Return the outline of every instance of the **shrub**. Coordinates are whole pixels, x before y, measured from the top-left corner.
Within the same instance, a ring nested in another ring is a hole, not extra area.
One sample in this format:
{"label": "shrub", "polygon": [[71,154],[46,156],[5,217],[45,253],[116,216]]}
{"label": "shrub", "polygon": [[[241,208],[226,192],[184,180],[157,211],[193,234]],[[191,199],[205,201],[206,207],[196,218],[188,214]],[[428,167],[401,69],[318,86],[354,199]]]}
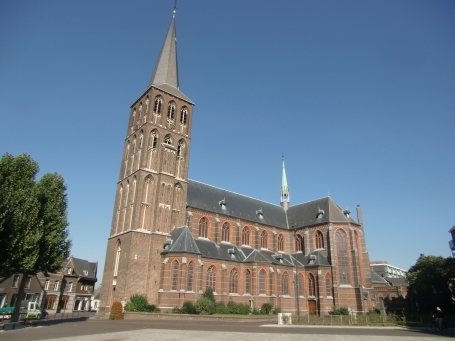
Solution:
{"label": "shrub", "polygon": [[252,314],[255,315],[260,315],[261,313],[259,309],[255,307],[254,309],[253,307]]}
{"label": "shrub", "polygon": [[216,314],[229,314],[229,311],[224,302],[217,302],[215,303],[216,309]]}
{"label": "shrub", "polygon": [[191,301],[185,301],[183,304],[181,310],[180,308],[181,313],[186,314],[196,314],[196,309],[194,305]]}
{"label": "shrub", "polygon": [[152,304],[150,305],[145,295],[138,294],[134,294],[130,297],[130,301],[126,303],[125,307],[125,311],[134,312],[158,312],[161,310],[155,306],[157,305]]}
{"label": "shrub", "polygon": [[227,305],[227,309],[229,314],[241,314],[245,315],[250,313],[250,307],[248,304],[238,303],[231,301],[229,301]]}
{"label": "shrub", "polygon": [[213,289],[210,287],[209,287],[204,291],[203,296],[203,298],[206,298],[212,301],[213,302],[215,302],[215,298],[214,296]]}
{"label": "shrub", "polygon": [[114,301],[111,307],[110,316],[108,317],[112,320],[119,320],[123,319],[123,309],[122,304],[118,301]]}
{"label": "shrub", "polygon": [[278,306],[277,305],[273,311],[273,314],[277,315],[277,314],[281,313],[281,308]]}
{"label": "shrub", "polygon": [[268,315],[272,309],[272,307],[271,303],[265,303],[261,306],[260,312],[264,315]]}
{"label": "shrub", "polygon": [[199,299],[198,299],[195,305],[196,312],[203,315],[206,314],[213,315],[216,311],[216,309],[215,302],[209,299],[209,298],[204,297]]}
{"label": "shrub", "polygon": [[349,309],[346,307],[338,307],[338,308],[334,306],[332,310],[332,311],[329,312],[330,315],[349,315]]}

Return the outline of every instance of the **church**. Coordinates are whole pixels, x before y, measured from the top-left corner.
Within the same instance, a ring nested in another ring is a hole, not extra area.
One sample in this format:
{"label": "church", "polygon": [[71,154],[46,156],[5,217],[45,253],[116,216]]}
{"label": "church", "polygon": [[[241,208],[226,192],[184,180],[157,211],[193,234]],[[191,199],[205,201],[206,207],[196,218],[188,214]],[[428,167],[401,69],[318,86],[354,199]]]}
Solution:
{"label": "church", "polygon": [[188,174],[193,110],[194,104],[179,88],[175,18],[175,11],[148,87],[131,106],[120,169],[100,296],[100,313],[107,312],[114,301],[127,302],[132,294],[145,294],[150,302],[165,311],[181,305],[186,301],[197,301],[208,287],[212,287],[217,301],[245,303],[258,310],[266,302],[287,312],[295,312],[299,310],[301,314],[327,314],[335,307],[348,307],[354,311],[367,311],[376,305],[360,205],[356,210],[356,220],[329,196],[292,206],[283,159],[282,164],[280,203],[274,204],[189,179]]}

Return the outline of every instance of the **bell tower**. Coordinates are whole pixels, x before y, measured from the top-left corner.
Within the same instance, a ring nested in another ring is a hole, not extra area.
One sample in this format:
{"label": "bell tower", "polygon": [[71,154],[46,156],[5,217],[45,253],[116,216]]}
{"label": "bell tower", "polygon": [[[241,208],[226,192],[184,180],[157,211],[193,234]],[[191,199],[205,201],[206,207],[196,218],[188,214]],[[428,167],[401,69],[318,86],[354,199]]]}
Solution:
{"label": "bell tower", "polygon": [[174,228],[184,225],[185,221],[191,125],[194,103],[179,90],[175,17],[176,12],[174,8],[173,16],[147,90],[131,105],[114,207],[114,211],[108,244],[100,298],[100,312],[109,310],[113,301],[127,302],[133,293],[146,294],[150,303],[156,303],[161,263],[160,253],[166,238]]}

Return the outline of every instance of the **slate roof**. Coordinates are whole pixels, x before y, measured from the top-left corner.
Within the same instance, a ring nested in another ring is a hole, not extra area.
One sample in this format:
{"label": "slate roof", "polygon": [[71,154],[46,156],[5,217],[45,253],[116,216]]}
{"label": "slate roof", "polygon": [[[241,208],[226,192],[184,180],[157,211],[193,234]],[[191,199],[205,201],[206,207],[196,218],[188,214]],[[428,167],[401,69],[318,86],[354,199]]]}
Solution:
{"label": "slate roof", "polygon": [[245,263],[250,262],[258,263],[279,264],[290,266],[295,266],[296,262],[298,266],[303,266],[307,267],[316,266],[330,266],[329,260],[319,251],[314,251],[306,255],[299,253],[293,254],[281,253],[277,254],[267,249],[262,249],[258,250],[250,247],[244,246],[240,248],[230,243],[222,242],[219,246],[209,239],[203,238],[194,238],[186,225],[175,229],[171,233],[172,242],[167,248],[163,249],[162,254],[177,253],[190,253],[202,255],[205,258],[219,259],[228,261],[241,262]]}
{"label": "slate roof", "polygon": [[[188,180],[188,185],[187,206],[236,218],[283,229],[291,229],[293,222],[299,228],[331,222],[341,222],[359,225],[351,218],[346,217],[341,208],[329,197],[319,199],[289,207],[287,212],[279,205],[273,204],[192,180]],[[225,210],[219,202],[225,202]],[[259,211],[262,213],[262,219],[260,218]]]}
{"label": "slate roof", "polygon": [[[75,269],[76,274],[82,277],[96,280],[97,264],[97,262],[90,262],[86,260],[80,259],[73,257],[71,257],[73,261],[73,265]],[[86,271],[86,274],[83,272]]]}
{"label": "slate roof", "polygon": [[372,270],[370,268],[371,279],[373,283],[380,283],[385,285],[389,285],[389,283],[382,277]]}
{"label": "slate roof", "polygon": [[409,285],[405,278],[399,278],[385,277],[384,279],[388,282],[393,286],[399,286],[408,287]]}

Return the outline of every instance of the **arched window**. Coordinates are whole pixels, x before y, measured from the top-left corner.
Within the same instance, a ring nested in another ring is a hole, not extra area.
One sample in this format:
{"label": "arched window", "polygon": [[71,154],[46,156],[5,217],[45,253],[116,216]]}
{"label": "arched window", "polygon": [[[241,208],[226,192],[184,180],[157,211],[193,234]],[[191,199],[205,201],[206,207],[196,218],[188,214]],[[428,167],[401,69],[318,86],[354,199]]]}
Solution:
{"label": "arched window", "polygon": [[115,261],[114,272],[114,278],[116,278],[118,274],[118,269],[120,257],[121,248],[121,244],[120,239],[117,243],[117,248]]}
{"label": "arched window", "polygon": [[332,290],[331,277],[329,273],[327,273],[326,276],[326,296],[332,296]]}
{"label": "arched window", "polygon": [[284,251],[284,237],[281,233],[278,238],[278,250],[280,251]]}
{"label": "arched window", "polygon": [[212,265],[207,271],[207,276],[206,287],[208,288],[210,287],[214,290],[212,291],[216,291],[216,286],[215,288],[216,282],[216,274],[215,269]]}
{"label": "arched window", "polygon": [[250,231],[248,227],[244,227],[242,231],[242,245],[250,245]]}
{"label": "arched window", "polygon": [[170,102],[168,106],[167,121],[167,126],[169,129],[173,129],[175,126],[174,122],[175,112],[175,107],[176,107],[174,102]]}
{"label": "arched window", "polygon": [[146,107],[145,110],[145,114],[147,114],[149,110],[149,96],[147,96],[146,99],[146,105],[145,103]]}
{"label": "arched window", "polygon": [[288,289],[288,285],[289,279],[287,273],[283,273],[282,278],[282,295],[289,295]]}
{"label": "arched window", "polygon": [[165,144],[172,145],[172,140],[170,135],[166,135],[168,136],[165,136],[164,141]]}
{"label": "arched window", "polygon": [[202,237],[207,238],[208,222],[207,218],[203,217],[199,222],[199,237]]}
{"label": "arched window", "polygon": [[312,274],[309,274],[308,277],[308,282],[309,296],[316,296],[315,278],[314,277]]}
{"label": "arched window", "polygon": [[245,294],[250,294],[251,292],[251,272],[248,270],[246,270],[245,275]]}
{"label": "arched window", "polygon": [[260,238],[261,244],[261,248],[267,248],[267,242],[268,236],[266,231],[264,229],[261,233]]}
{"label": "arched window", "polygon": [[167,118],[170,120],[174,120],[175,112],[175,104],[176,103],[172,102],[170,104],[169,102],[168,109]]}
{"label": "arched window", "polygon": [[230,232],[230,227],[228,223],[226,222],[225,222],[222,227],[222,241],[225,241],[229,242]]}
{"label": "arched window", "polygon": [[177,290],[178,272],[179,265],[177,261],[176,260],[173,262],[172,269],[172,283],[171,290]]}
{"label": "arched window", "polygon": [[182,157],[183,153],[182,155],[182,149],[184,148],[184,144],[185,145],[183,140],[181,140],[178,142],[177,151],[177,157]]}
{"label": "arched window", "polygon": [[318,249],[324,248],[324,244],[323,235],[321,231],[317,231],[315,235],[315,248]]}
{"label": "arched window", "polygon": [[296,246],[296,252],[300,251],[304,254],[305,254],[304,245],[304,237],[302,235],[298,234],[296,236],[295,244],[296,242],[295,248]]}
{"label": "arched window", "polygon": [[238,274],[236,270],[234,269],[233,269],[230,274],[229,283],[229,293],[236,293],[238,292],[237,287],[238,289]]}
{"label": "arched window", "polygon": [[161,115],[162,104],[163,100],[160,96],[157,96],[155,99],[154,108],[153,113],[157,115]]}
{"label": "arched window", "polygon": [[152,149],[156,149],[157,148],[158,140],[158,132],[155,130],[154,129],[151,133],[151,147]]}
{"label": "arched window", "polygon": [[304,283],[303,276],[304,275],[300,274],[298,276],[298,292],[299,296],[303,296],[304,290],[304,285],[303,285]]}
{"label": "arched window", "polygon": [[138,120],[142,115],[142,102],[140,102],[138,114]]}
{"label": "arched window", "polygon": [[263,270],[262,269],[259,275],[259,293],[261,294],[265,294],[266,292],[266,272]]}
{"label": "arched window", "polygon": [[187,291],[193,291],[193,277],[194,263],[192,262],[190,262],[188,266],[188,276],[187,287]]}
{"label": "arched window", "polygon": [[350,278],[348,260],[346,237],[342,230],[337,230],[336,235],[337,258],[338,262],[338,267],[340,284],[350,284]]}
{"label": "arched window", "polygon": [[134,125],[136,118],[136,110],[134,107],[132,118],[131,124]]}
{"label": "arched window", "polygon": [[181,111],[180,120],[180,124],[185,126],[187,123],[187,119],[188,111],[186,107],[183,107]]}

